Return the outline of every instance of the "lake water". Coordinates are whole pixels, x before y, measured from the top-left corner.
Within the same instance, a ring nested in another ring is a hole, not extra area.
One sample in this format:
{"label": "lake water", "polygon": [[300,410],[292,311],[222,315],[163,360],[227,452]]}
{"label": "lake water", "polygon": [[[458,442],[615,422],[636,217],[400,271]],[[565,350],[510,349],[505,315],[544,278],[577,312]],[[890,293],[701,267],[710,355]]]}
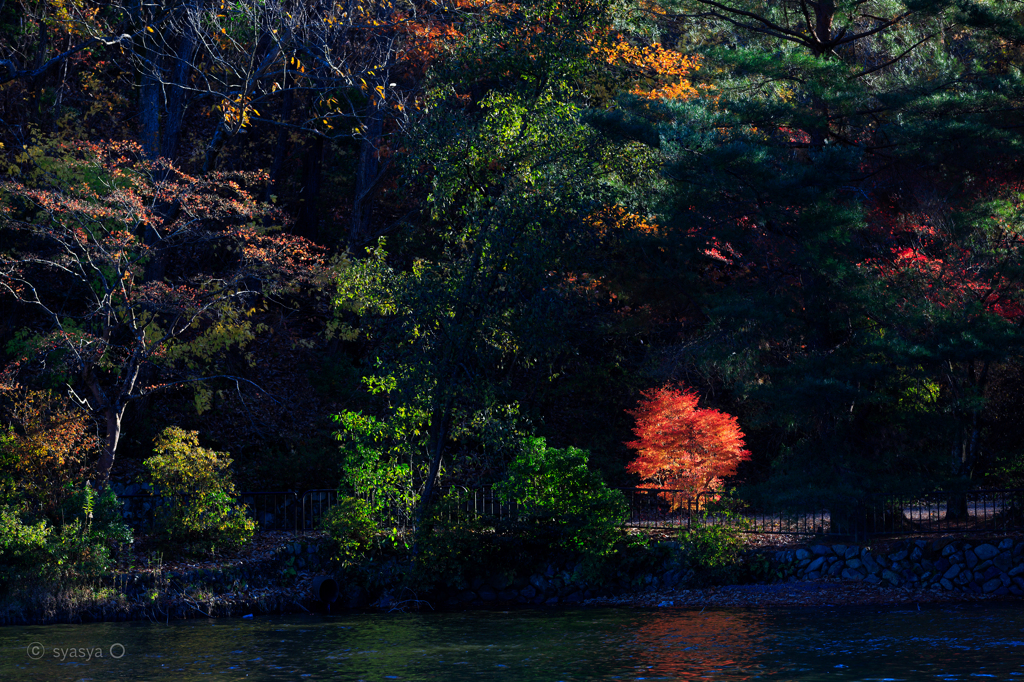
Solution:
{"label": "lake water", "polygon": [[1024,605],[895,608],[742,610],[612,609],[414,614],[265,617],[161,623],[145,622],[0,628],[0,680],[54,682],[85,680],[425,680],[451,682],[466,680],[537,681],[608,680],[1024,680]]}

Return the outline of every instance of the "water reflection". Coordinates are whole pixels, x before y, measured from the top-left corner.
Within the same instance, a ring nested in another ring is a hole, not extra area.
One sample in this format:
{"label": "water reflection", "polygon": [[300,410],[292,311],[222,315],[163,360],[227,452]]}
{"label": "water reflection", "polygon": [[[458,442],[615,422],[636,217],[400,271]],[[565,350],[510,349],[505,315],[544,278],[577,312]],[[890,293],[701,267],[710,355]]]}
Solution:
{"label": "water reflection", "polygon": [[[891,610],[825,610],[719,611],[605,609],[539,612],[315,616],[173,623],[133,623],[0,629],[0,677],[2,681],[62,682],[66,680],[326,680],[508,680],[512,682],[598,680],[961,680],[985,677],[1006,680],[1024,678],[1024,608],[1013,605],[1000,607]],[[46,651],[37,661],[28,655],[33,641]],[[115,642],[124,646],[124,656],[116,659],[108,653]],[[104,656],[80,655],[99,650]]]}
{"label": "water reflection", "polygon": [[689,680],[878,680],[969,679],[992,677],[999,679],[1024,678],[1024,610],[1019,605],[979,607],[827,610],[813,609],[660,613],[635,620],[637,643],[644,654],[648,679]]}
{"label": "water reflection", "polygon": [[645,670],[637,671],[654,678],[677,680],[717,679],[742,680],[760,679],[764,672],[764,666],[758,661],[772,650],[773,640],[767,621],[770,617],[766,613],[757,611],[723,610],[700,612],[679,610],[672,612],[645,613],[632,623],[636,645],[646,666]]}

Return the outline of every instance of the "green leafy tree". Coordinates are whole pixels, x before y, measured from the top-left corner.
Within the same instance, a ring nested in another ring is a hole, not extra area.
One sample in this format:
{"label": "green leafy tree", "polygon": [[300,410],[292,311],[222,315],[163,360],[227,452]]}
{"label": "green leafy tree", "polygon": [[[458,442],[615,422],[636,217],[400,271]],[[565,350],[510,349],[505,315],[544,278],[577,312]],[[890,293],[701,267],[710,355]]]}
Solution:
{"label": "green leafy tree", "polygon": [[[402,272],[388,267],[380,257],[371,264],[362,263],[342,279],[343,298],[350,282],[369,284],[369,290],[352,298],[373,333],[379,368],[371,385],[419,416],[418,439],[427,460],[422,502],[429,505],[449,442],[477,432],[489,415],[517,413],[515,396],[508,393],[507,378],[517,367],[539,363],[567,340],[557,321],[572,294],[564,277],[593,234],[593,227],[582,219],[599,208],[608,194],[592,178],[601,144],[595,130],[586,123],[570,77],[575,43],[562,40],[567,52],[535,63],[520,50],[553,48],[500,21],[491,21],[468,39],[456,64],[437,76],[412,162],[419,185],[429,188],[429,217],[412,252],[412,267]],[[523,80],[488,86],[474,107],[466,107],[463,93],[480,84],[478,61],[482,55],[499,55],[501,35],[518,46],[512,58],[523,60]],[[580,20],[584,29],[591,15],[572,16],[552,18],[552,22]],[[530,7],[527,23],[538,21],[542,7]],[[373,266],[376,276],[360,275]]]}
{"label": "green leafy tree", "polygon": [[246,516],[244,508],[235,499],[235,489],[230,470],[231,459],[227,454],[200,447],[197,432],[187,432],[177,427],[167,427],[155,441],[154,455],[143,462],[156,491],[166,498],[161,508],[163,526],[171,541],[207,549],[216,545],[239,546],[250,540],[256,528],[255,522]]}

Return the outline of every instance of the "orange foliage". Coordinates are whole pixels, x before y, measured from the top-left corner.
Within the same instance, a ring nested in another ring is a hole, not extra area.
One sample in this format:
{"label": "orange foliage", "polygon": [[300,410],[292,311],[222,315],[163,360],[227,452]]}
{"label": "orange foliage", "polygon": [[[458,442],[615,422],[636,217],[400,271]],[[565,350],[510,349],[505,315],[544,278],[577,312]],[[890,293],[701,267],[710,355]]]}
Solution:
{"label": "orange foliage", "polygon": [[598,236],[604,237],[617,230],[635,231],[650,234],[657,234],[661,228],[655,223],[650,223],[645,217],[629,212],[619,205],[605,206],[587,217],[585,221],[594,227]]}
{"label": "orange foliage", "polygon": [[20,486],[46,511],[52,511],[66,493],[65,488],[78,486],[87,479],[89,454],[97,450],[98,442],[87,415],[63,398],[54,396],[48,391],[26,391],[16,400],[12,416],[19,431],[14,441],[14,453],[17,457],[16,470]]}
{"label": "orange foliage", "polygon": [[[249,186],[267,180],[260,172],[209,173],[193,178],[164,161],[148,162],[138,144],[113,142],[98,144],[82,143],[58,145],[52,152],[64,175],[52,188],[40,189],[9,181],[0,184],[0,216],[9,234],[21,235],[40,252],[0,256],[0,291],[40,311],[49,324],[25,344],[26,351],[0,371],[0,391],[17,390],[23,381],[57,371],[82,404],[90,396],[88,407],[105,427],[105,446],[96,473],[104,479],[112,465],[126,405],[158,390],[194,385],[198,412],[209,409],[213,393],[202,383],[217,371],[206,372],[217,355],[242,349],[266,329],[250,320],[259,301],[309,291],[326,282],[329,271],[321,247],[268,224],[285,217],[271,206],[258,201]],[[67,322],[67,291],[77,292],[76,324]],[[154,262],[170,263],[160,278],[147,277],[147,269]],[[186,272],[173,270],[176,260],[193,262]],[[58,466],[51,455],[39,455],[46,466]],[[160,214],[158,207],[175,207],[171,212]],[[148,243],[139,236],[146,231],[151,235]],[[48,445],[38,452],[54,452]]]}
{"label": "orange foliage", "polygon": [[641,475],[645,488],[665,488],[684,492],[683,500],[671,495],[664,496],[678,506],[684,501],[696,498],[702,493],[721,490],[723,477],[734,475],[739,463],[750,458],[750,453],[745,448],[744,436],[735,417],[714,409],[698,409],[698,395],[691,389],[681,390],[667,387],[645,392],[638,408],[630,412],[636,419],[634,430],[638,440],[626,444],[639,452],[637,458],[627,465],[627,471]]}
{"label": "orange foliage", "polygon": [[[674,50],[667,49],[657,44],[651,46],[641,47],[634,46],[621,37],[617,37],[608,47],[593,47],[594,52],[610,65],[621,66],[636,74],[640,80],[649,85],[653,80],[655,87],[644,87],[638,85],[631,89],[630,93],[649,99],[688,99],[698,96],[698,92],[687,77],[700,68],[699,57],[684,55]],[[670,82],[658,85],[666,80]]]}

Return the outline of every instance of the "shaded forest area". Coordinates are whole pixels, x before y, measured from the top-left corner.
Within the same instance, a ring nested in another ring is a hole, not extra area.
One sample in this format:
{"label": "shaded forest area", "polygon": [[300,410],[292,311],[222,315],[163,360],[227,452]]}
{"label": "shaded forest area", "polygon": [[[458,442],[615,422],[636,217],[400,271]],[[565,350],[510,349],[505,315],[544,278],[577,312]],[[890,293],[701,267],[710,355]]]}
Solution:
{"label": "shaded forest area", "polygon": [[122,2],[7,0],[0,4],[0,337],[5,494],[52,516],[87,482],[135,480],[165,427],[198,432],[200,442],[230,456],[239,489],[411,487],[428,494],[434,485],[488,486],[509,479],[511,462],[562,448],[615,485],[635,485],[634,414],[643,393],[673,386],[736,419],[750,453],[737,472],[748,498],[794,499],[956,485],[1018,485],[1024,478],[1024,285],[1022,175],[1024,8],[1011,1],[738,0],[312,1],[269,0]]}

